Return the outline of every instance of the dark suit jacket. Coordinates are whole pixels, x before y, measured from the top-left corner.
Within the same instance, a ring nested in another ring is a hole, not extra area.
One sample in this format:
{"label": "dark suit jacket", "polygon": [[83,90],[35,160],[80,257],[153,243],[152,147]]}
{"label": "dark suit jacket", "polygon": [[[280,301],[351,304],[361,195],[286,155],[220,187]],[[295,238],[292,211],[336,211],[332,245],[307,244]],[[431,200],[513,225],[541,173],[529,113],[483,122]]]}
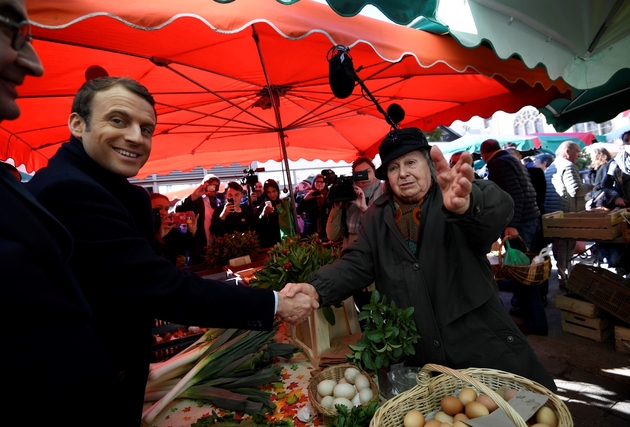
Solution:
{"label": "dark suit jacket", "polygon": [[156,255],[152,246],[153,236],[150,200],[145,190],[130,184],[127,180],[104,169],[88,156],[79,140],[72,138],[50,159],[49,166],[39,171],[27,187],[48,210],[67,227],[75,241],[76,250],[70,260],[70,265],[94,311],[95,326],[102,343],[117,365],[120,375],[119,406],[111,409],[120,411],[120,421],[117,425],[139,426],[149,364],[151,328],[156,318],[179,324],[250,329],[271,329],[274,317],[274,294],[269,291],[231,285],[221,282],[202,279],[195,274],[179,270],[166,260]]}
{"label": "dark suit jacket", "polygon": [[[108,425],[107,417],[113,404],[111,396],[118,379],[113,365],[91,326],[92,312],[67,264],[73,245],[68,231],[43,208],[5,168],[0,167],[0,199],[3,203],[0,212],[0,269],[4,307],[0,314],[4,328],[5,345],[0,355],[1,364],[6,367],[3,380],[17,397],[11,401],[11,411],[31,420],[44,419],[52,425]],[[68,412],[70,401],[72,406],[71,417]],[[33,390],[37,390],[37,396],[33,395]]]}

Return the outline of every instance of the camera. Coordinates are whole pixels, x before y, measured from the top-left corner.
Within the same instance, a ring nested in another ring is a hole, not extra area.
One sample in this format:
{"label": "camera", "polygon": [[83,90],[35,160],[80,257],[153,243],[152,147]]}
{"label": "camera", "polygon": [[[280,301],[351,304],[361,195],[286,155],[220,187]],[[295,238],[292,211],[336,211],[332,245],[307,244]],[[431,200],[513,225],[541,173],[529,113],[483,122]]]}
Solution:
{"label": "camera", "polygon": [[321,173],[324,177],[325,183],[331,185],[329,193],[329,200],[332,202],[341,202],[354,201],[357,197],[354,188],[354,181],[368,180],[368,174],[367,170],[355,172],[350,176],[345,176],[343,175],[337,176],[333,170],[327,169],[329,170],[322,170]]}
{"label": "camera", "polygon": [[265,167],[259,167],[261,168],[251,169],[246,169],[242,171],[245,175],[241,180],[241,185],[247,185],[250,187],[254,187],[258,181],[259,181],[258,176],[256,173],[265,171]]}

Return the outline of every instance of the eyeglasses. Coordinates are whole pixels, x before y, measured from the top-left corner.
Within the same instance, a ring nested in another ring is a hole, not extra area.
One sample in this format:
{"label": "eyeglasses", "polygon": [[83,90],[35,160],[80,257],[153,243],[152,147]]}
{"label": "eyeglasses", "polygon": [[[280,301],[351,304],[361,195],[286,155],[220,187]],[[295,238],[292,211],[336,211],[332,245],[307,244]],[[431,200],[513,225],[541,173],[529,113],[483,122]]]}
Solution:
{"label": "eyeglasses", "polygon": [[25,20],[18,23],[10,19],[0,15],[0,25],[1,25],[10,30],[11,42],[12,48],[16,51],[20,51],[24,46],[28,42],[32,41],[32,37],[30,29],[30,25],[29,21]]}

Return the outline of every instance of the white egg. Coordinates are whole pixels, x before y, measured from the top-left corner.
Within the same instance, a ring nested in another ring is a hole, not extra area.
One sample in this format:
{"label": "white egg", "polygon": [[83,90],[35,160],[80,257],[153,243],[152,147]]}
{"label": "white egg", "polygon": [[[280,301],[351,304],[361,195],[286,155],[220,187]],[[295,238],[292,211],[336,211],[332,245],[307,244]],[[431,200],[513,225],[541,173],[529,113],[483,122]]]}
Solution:
{"label": "white egg", "polygon": [[351,401],[354,407],[359,406],[362,404],[362,403],[360,399],[360,395],[357,393],[352,399]]}
{"label": "white egg", "polygon": [[365,388],[370,388],[370,383],[368,378],[364,375],[360,373],[354,378],[355,383],[354,384],[357,390],[359,391]]}
{"label": "white egg", "polygon": [[334,388],[333,392],[333,396],[337,398],[342,397],[350,400],[356,395],[356,390],[353,385],[344,383],[340,383],[342,384],[337,384]]}
{"label": "white egg", "polygon": [[333,391],[337,383],[335,380],[322,380],[317,386],[317,392],[322,396],[331,396],[333,395]]}
{"label": "white egg", "polygon": [[374,395],[372,390],[369,388],[364,388],[359,391],[360,400],[362,404],[366,404],[370,402]]}
{"label": "white egg", "polygon": [[332,408],[336,410],[336,405],[343,405],[349,410],[351,410],[353,406],[351,401],[346,398],[342,397],[338,397],[333,400],[332,404]]}
{"label": "white egg", "polygon": [[355,382],[355,377],[361,372],[357,369],[355,368],[347,368],[344,373],[344,378],[349,382],[347,383],[354,384]]}
{"label": "white egg", "polygon": [[335,399],[331,396],[325,396],[321,401],[321,405],[325,408],[330,409],[333,407],[332,404],[334,400]]}

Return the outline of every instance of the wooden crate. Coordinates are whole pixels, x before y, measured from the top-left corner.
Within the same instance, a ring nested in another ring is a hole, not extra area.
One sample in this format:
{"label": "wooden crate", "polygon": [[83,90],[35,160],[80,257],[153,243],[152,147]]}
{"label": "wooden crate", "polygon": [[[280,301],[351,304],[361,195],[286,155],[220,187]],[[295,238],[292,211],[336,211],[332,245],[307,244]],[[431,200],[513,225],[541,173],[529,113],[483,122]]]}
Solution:
{"label": "wooden crate", "polygon": [[630,328],[619,326],[615,326],[614,330],[615,342],[616,351],[624,353],[630,353]]}
{"label": "wooden crate", "polygon": [[626,222],[620,214],[622,210],[606,211],[598,210],[565,213],[558,211],[543,215],[543,233],[544,237],[557,238],[563,238],[579,240],[613,240],[622,235],[622,222]]}
{"label": "wooden crate", "polygon": [[301,348],[309,358],[315,369],[319,369],[320,355],[331,348],[332,339],[354,334],[361,331],[357,312],[355,306],[353,297],[350,297],[343,302],[341,307],[333,307],[333,311],[335,316],[335,326],[330,325],[324,316],[322,309],[317,309],[309,316],[308,321],[296,326],[287,325],[287,329],[289,337],[292,343]]}
{"label": "wooden crate", "polygon": [[561,315],[562,329],[563,331],[591,339],[600,342],[604,341],[613,335],[614,331],[613,325],[613,321],[610,317],[590,318],[564,310],[561,310]]}
{"label": "wooden crate", "polygon": [[575,314],[590,318],[596,318],[604,316],[604,311],[597,307],[592,303],[568,296],[556,295],[554,298],[554,306],[558,309],[571,312]]}

